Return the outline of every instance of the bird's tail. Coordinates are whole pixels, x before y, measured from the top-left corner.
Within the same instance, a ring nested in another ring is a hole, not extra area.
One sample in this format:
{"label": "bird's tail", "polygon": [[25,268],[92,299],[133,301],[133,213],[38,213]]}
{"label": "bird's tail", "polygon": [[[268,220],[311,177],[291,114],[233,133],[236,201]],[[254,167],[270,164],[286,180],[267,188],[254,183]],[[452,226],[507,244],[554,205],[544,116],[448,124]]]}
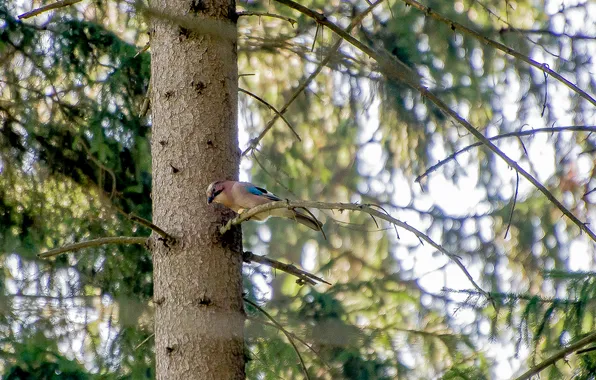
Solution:
{"label": "bird's tail", "polygon": [[297,222],[306,226],[313,230],[318,231],[322,231],[322,223],[314,218],[308,215],[303,214],[294,210],[294,218],[295,218]]}

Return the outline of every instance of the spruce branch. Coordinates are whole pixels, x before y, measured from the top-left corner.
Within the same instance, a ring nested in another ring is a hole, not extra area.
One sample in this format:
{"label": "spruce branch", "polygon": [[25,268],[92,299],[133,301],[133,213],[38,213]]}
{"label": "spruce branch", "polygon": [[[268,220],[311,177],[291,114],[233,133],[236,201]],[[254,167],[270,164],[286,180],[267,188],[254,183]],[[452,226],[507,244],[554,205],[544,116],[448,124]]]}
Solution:
{"label": "spruce branch", "polygon": [[582,349],[581,349],[577,351],[576,352],[577,355],[584,354],[596,350],[596,346],[593,346],[588,348]]}
{"label": "spruce branch", "polygon": [[30,18],[46,12],[52,10],[61,8],[76,4],[83,0],[61,0],[63,1],[58,1],[54,3],[48,4],[41,7],[28,12],[22,14],[18,16],[19,20]]}
{"label": "spruce branch", "polygon": [[551,356],[534,366],[529,369],[521,375],[514,380],[529,380],[532,376],[537,375],[543,370],[551,365],[555,364],[558,361],[565,358],[568,355],[574,351],[576,351],[589,344],[596,341],[596,332],[592,332],[592,333],[588,335],[574,343],[569,345],[566,347],[561,349]]}
{"label": "spruce branch", "polygon": [[268,266],[275,269],[285,272],[298,278],[297,283],[308,283],[315,286],[318,282],[330,285],[332,284],[321,278],[306,271],[300,269],[291,264],[286,264],[269,258],[265,256],[257,255],[249,251],[245,251],[243,254],[243,261],[248,263],[253,262]]}
{"label": "spruce branch", "polygon": [[517,51],[505,45],[484,36],[476,31],[462,25],[436,12],[430,8],[414,0],[401,0],[405,3],[421,11],[426,15],[449,26],[454,31],[458,30],[475,38],[485,44],[502,51],[507,54],[528,64],[540,70],[556,79],[585,99],[596,107],[596,100],[584,91],[549,67],[546,63],[540,63]]}
{"label": "spruce branch", "polygon": [[152,89],[152,82],[150,81],[148,86],[147,91],[142,104],[141,109],[139,112],[139,118],[144,118],[147,113],[150,107],[150,97]]}
{"label": "spruce branch", "polygon": [[137,58],[140,55],[146,52],[150,47],[150,41],[148,41],[144,46],[144,47],[137,52],[133,57],[133,58]]}
{"label": "spruce branch", "polygon": [[575,34],[563,33],[556,32],[548,29],[522,29],[510,27],[505,28],[501,28],[492,32],[495,33],[502,34],[509,33],[528,34],[543,35],[547,35],[558,38],[566,37],[572,40],[586,40],[593,41],[596,39],[596,35]]}
{"label": "spruce branch", "polygon": [[168,234],[163,230],[159,227],[155,225],[151,222],[143,218],[131,213],[127,215],[130,220],[148,228],[155,232],[163,238],[169,243],[175,243],[175,238]]}
{"label": "spruce branch", "polygon": [[519,174],[520,173],[516,172],[516,183],[515,190],[512,202],[512,207],[510,213],[509,219],[505,233],[504,238],[507,238],[511,225],[515,208],[517,201],[518,197],[519,183]]}
{"label": "spruce branch", "polygon": [[372,58],[379,64],[381,72],[391,79],[403,82],[419,92],[423,98],[428,100],[466,129],[475,137],[531,183],[541,192],[565,215],[594,241],[596,242],[596,234],[589,228],[587,224],[581,221],[567,208],[543,185],[533,176],[494,144],[469,122],[452,109],[448,105],[421,83],[420,76],[409,67],[385,50],[378,50],[371,47],[347,33],[336,24],[332,22],[323,14],[312,10],[291,0],[275,0],[279,3],[284,4],[312,18],[320,24],[327,27],[358,49]]}
{"label": "spruce branch", "polygon": [[[596,126],[562,126],[560,127],[550,127],[516,131],[495,136],[488,138],[489,141],[499,140],[504,138],[530,136],[539,133],[574,132],[572,131],[583,132],[587,132],[592,133],[596,132]],[[436,170],[450,161],[455,159],[459,155],[468,151],[476,147],[482,146],[483,142],[475,142],[455,152],[431,166],[423,173],[417,177],[416,176],[415,182],[419,182]]]}
{"label": "spruce branch", "polygon": [[238,17],[247,16],[269,17],[273,18],[277,18],[288,22],[294,27],[297,22],[296,20],[285,16],[268,12],[246,11],[239,11],[241,12],[237,12]]}
{"label": "spruce branch", "polygon": [[248,95],[252,97],[265,105],[271,110],[280,118],[284,121],[294,135],[298,141],[302,141],[300,137],[294,128],[291,124],[285,117],[284,115],[268,102],[263,99],[255,94],[249,91],[239,87],[238,90],[239,91]]}
{"label": "spruce branch", "polygon": [[151,334],[136,346],[135,346],[133,350],[135,351],[138,350],[138,349],[152,338],[155,336],[155,333],[153,333]]}
{"label": "spruce branch", "polygon": [[[585,301],[578,299],[556,298],[546,297],[538,295],[519,293],[495,292],[491,292],[492,298],[502,304],[516,304],[519,302],[526,302],[536,304],[550,304],[559,305],[564,307],[571,306],[577,306],[583,304],[585,305]],[[467,289],[455,289],[444,287],[442,292],[450,293],[465,294],[469,296],[478,296],[482,295],[476,291]]]}
{"label": "spruce branch", "polygon": [[275,201],[246,210],[237,217],[230,220],[220,228],[220,233],[223,234],[230,230],[233,226],[238,225],[254,216],[258,214],[276,209],[283,208],[293,209],[298,208],[310,208],[332,210],[346,210],[359,211],[384,220],[399,227],[403,228],[417,236],[419,240],[427,242],[436,249],[444,254],[452,260],[462,271],[477,291],[481,293],[486,299],[492,301],[491,296],[478,285],[461,261],[459,257],[449,252],[443,247],[435,242],[427,235],[413,227],[393,217],[389,214],[375,209],[375,205],[344,203],[330,203],[307,201]]}
{"label": "spruce branch", "polygon": [[124,245],[135,244],[146,244],[148,237],[139,237],[121,236],[119,237],[107,237],[90,240],[68,245],[38,254],[38,258],[49,258],[68,252],[76,251],[81,249],[105,245],[112,244]]}
{"label": "spruce branch", "polygon": [[[257,137],[251,140],[248,147],[242,153],[243,157],[255,149],[277,120],[279,116],[284,114],[290,106],[298,97],[310,84],[323,69],[331,60],[339,49],[344,39],[339,38],[330,49],[328,54],[318,65],[316,69],[310,74],[308,78],[295,89],[292,95],[275,116],[268,122],[263,130]],[[356,26],[360,24],[365,17],[367,15],[377,6],[381,4],[384,0],[378,0],[357,16],[355,16],[350,24],[345,30],[348,35]]]}
{"label": "spruce branch", "polygon": [[[286,329],[286,333],[290,335],[292,338],[301,343],[317,356],[321,362],[323,364],[331,371],[332,369],[330,365],[325,361],[317,350],[313,346],[297,335],[287,330]],[[282,331],[279,326],[273,323],[264,321],[259,319],[255,317],[248,317],[249,320],[259,323],[263,325],[268,326],[275,328],[280,331]]]}
{"label": "spruce branch", "polygon": [[301,365],[301,368],[307,380],[310,380],[310,376],[308,372],[307,368],[300,352],[295,344],[293,336],[274,318],[266,311],[260,306],[254,302],[244,297],[244,301],[259,311],[269,319],[286,337],[292,346],[298,357]]}

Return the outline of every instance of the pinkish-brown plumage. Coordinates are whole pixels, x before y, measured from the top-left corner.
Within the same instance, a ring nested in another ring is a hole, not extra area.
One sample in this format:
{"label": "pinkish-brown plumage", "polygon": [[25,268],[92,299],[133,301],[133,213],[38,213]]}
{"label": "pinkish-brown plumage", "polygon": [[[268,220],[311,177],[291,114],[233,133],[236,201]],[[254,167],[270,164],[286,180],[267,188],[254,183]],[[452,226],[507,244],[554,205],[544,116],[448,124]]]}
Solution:
{"label": "pinkish-brown plumage", "polygon": [[[280,198],[264,189],[247,182],[227,181],[216,181],[209,185],[206,192],[208,199],[208,203],[214,202],[219,203],[239,213],[254,207],[271,202],[281,200]],[[312,229],[317,231],[321,230],[321,223],[312,217],[301,213],[295,210],[280,208],[255,215],[251,219],[260,220],[264,220],[271,216],[278,217],[282,217],[292,219]]]}

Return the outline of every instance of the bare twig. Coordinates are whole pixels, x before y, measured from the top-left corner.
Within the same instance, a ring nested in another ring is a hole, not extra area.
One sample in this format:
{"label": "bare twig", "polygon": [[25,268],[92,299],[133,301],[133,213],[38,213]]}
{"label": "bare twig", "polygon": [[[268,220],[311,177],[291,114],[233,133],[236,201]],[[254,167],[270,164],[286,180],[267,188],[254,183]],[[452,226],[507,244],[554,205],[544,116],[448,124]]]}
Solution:
{"label": "bare twig", "polygon": [[156,335],[153,333],[150,335],[136,346],[134,347],[134,351],[135,351],[141,347],[141,346],[147,342]]}
{"label": "bare twig", "polygon": [[284,121],[294,135],[297,139],[298,141],[302,141],[300,137],[296,131],[290,123],[284,116],[282,116],[284,115],[268,102],[263,99],[255,94],[249,91],[242,88],[238,88],[238,91],[242,92],[252,97],[265,105]]}
{"label": "bare twig", "polygon": [[81,242],[69,245],[54,249],[38,254],[38,257],[43,258],[47,258],[56,256],[63,253],[75,251],[86,248],[99,246],[111,244],[117,244],[121,245],[130,244],[146,244],[148,237],[137,237],[121,236],[119,237],[107,237],[86,241]]}
{"label": "bare twig", "polygon": [[[544,95],[544,99],[541,113],[541,117],[543,117],[547,107],[548,101],[548,75],[545,71],[544,74],[544,90],[545,94]],[[548,69],[548,65],[544,64],[546,68],[547,67]]]}
{"label": "bare twig", "polygon": [[291,334],[278,322],[266,311],[260,306],[252,301],[244,297],[244,301],[252,306],[259,311],[269,319],[286,337],[294,349],[300,361],[302,370],[306,378],[306,379],[310,380],[310,376],[308,372],[307,368],[301,354],[298,349]]}
{"label": "bare twig", "polygon": [[150,94],[152,90],[152,83],[150,80],[147,90],[147,92],[143,101],[140,112],[139,113],[139,118],[140,118],[144,117],[147,113],[149,109],[150,105]]}
{"label": "bare twig", "polygon": [[316,26],[315,33],[311,47],[310,51],[313,52],[315,48],[316,43],[318,36],[320,28],[321,27],[317,24]]}
{"label": "bare twig", "polygon": [[571,344],[564,348],[558,351],[554,354],[548,358],[536,365],[531,368],[515,379],[516,380],[525,380],[529,379],[533,376],[539,374],[543,370],[558,361],[564,358],[571,353],[587,345],[588,344],[596,341],[596,331],[590,334],[579,340],[575,343]]}
{"label": "bare twig", "polygon": [[591,96],[571,82],[550,68],[546,64],[540,63],[517,51],[505,45],[491,39],[483,36],[479,33],[437,13],[430,8],[414,0],[401,0],[405,3],[421,11],[426,15],[449,26],[453,30],[458,30],[472,36],[487,45],[491,46],[533,66],[556,79],[585,99],[596,107],[596,100]]}
{"label": "bare twig", "polygon": [[[280,110],[280,114],[284,114],[290,106],[331,60],[340,47],[343,41],[340,37],[330,49],[328,55],[320,62],[315,70],[310,74],[308,78],[295,89],[292,95]],[[277,113],[266,125],[262,132],[255,138],[251,140],[249,145],[242,154],[242,156],[246,156],[250,152],[257,147],[260,142],[272,127],[279,117]],[[375,7],[383,2],[383,0],[379,0],[370,6],[364,11],[355,17],[346,29],[346,33],[350,33],[354,27],[360,23]]]}
{"label": "bare twig", "polygon": [[[297,341],[301,343],[317,356],[322,363],[331,371],[332,369],[328,363],[322,358],[319,352],[312,347],[312,345],[307,342],[303,339],[297,335],[287,330],[285,331]],[[268,326],[273,327],[280,330],[278,326],[274,324],[269,322],[263,321],[254,317],[248,317],[249,320]]]}
{"label": "bare twig", "polygon": [[40,14],[48,11],[65,7],[75,4],[83,0],[61,0],[63,1],[58,1],[54,3],[48,4],[36,9],[22,14],[18,16],[18,19],[25,19],[36,16]]}
{"label": "bare twig", "polygon": [[168,241],[168,242],[172,243],[176,242],[174,238],[159,227],[155,225],[151,222],[143,218],[130,213],[129,215],[128,213],[128,218],[132,221],[144,226],[150,229],[155,232]]}
{"label": "bare twig", "polygon": [[517,201],[518,196],[519,184],[519,173],[516,172],[516,184],[515,191],[513,199],[512,206],[509,219],[504,237],[507,238],[510,228],[512,221],[513,215]]}
{"label": "bare twig", "polygon": [[256,16],[263,17],[261,16],[276,18],[287,21],[288,22],[294,27],[297,22],[296,20],[288,17],[277,14],[266,12],[246,11],[242,11],[237,13],[238,17],[247,16]]}
{"label": "bare twig", "polygon": [[[261,170],[277,183],[280,186],[293,195],[295,196],[297,195],[293,193],[291,189],[290,189],[279,180],[277,176],[275,176],[267,170],[263,164],[260,161],[255,152],[259,151],[257,150],[253,150],[251,156],[259,166]],[[274,169],[278,170],[277,168]]]}
{"label": "bare twig", "polygon": [[[277,2],[286,5],[291,8],[296,10],[313,19],[319,24],[327,27],[343,39],[372,58],[385,70],[391,70],[390,75],[416,89],[422,87],[420,83],[420,75],[395,57],[387,52],[375,49],[370,47],[353,36],[331,21],[323,14],[315,11],[291,0],[274,0]],[[372,6],[379,4],[382,1],[379,1]]]}
{"label": "bare twig", "polygon": [[140,50],[135,54],[133,58],[137,58],[140,55],[147,51],[150,47],[150,41],[148,41],[141,50]]}
{"label": "bare twig", "polygon": [[361,205],[349,203],[330,203],[307,201],[277,201],[255,207],[245,211],[237,217],[228,221],[227,224],[220,228],[220,233],[223,234],[229,230],[232,226],[237,225],[249,219],[255,215],[275,209],[284,208],[292,209],[299,208],[306,208],[346,210],[351,210],[364,212],[405,229],[415,235],[420,239],[425,241],[438,250],[450,258],[462,271],[474,287],[489,300],[491,300],[490,295],[479,286],[462,263],[458,256],[450,253],[443,247],[435,242],[427,235],[406,223],[394,218],[388,214],[377,210],[369,205]]}
{"label": "bare twig", "polygon": [[315,221],[319,231],[320,231],[323,236],[326,241],[327,239],[326,235],[322,227],[323,224],[315,217],[309,209],[305,208],[303,210],[307,213],[308,213],[311,218]]}
{"label": "bare twig", "polygon": [[592,346],[592,347],[587,348],[576,351],[577,356],[578,355],[594,351],[595,349],[596,351],[596,346]]}
{"label": "bare twig", "polygon": [[421,84],[420,76],[402,62],[385,50],[377,50],[368,46],[359,40],[347,33],[336,24],[332,22],[324,15],[291,0],[275,0],[286,5],[312,18],[320,24],[327,27],[354,46],[377,61],[382,72],[391,79],[400,81],[417,90],[422,96],[431,102],[447,115],[454,119],[480,141],[501,158],[537,188],[565,215],[594,241],[596,241],[596,234],[589,228],[587,224],[581,221],[567,208],[543,185],[533,176],[507,155],[472,125],[427,88]]}
{"label": "bare twig", "polygon": [[546,34],[555,37],[559,38],[566,37],[573,40],[587,40],[594,41],[596,38],[596,36],[580,34],[576,34],[560,33],[547,29],[521,29],[509,27],[507,28],[501,28],[493,32],[501,34],[513,32],[523,34],[537,34],[542,35]]}
{"label": "bare twig", "polygon": [[[388,215],[390,215],[383,207],[377,204],[370,204],[371,207],[377,207]],[[400,238],[397,228],[398,227],[394,224],[392,224],[393,227],[395,231],[397,239],[399,240]],[[370,216],[374,218],[373,219],[378,229],[379,227],[373,215]]]}
{"label": "bare twig", "polygon": [[594,241],[596,241],[596,234],[589,228],[587,224],[581,221],[567,208],[543,185],[531,174],[520,166],[519,164],[508,156],[500,149],[486,138],[482,133],[456,112],[451,109],[441,100],[435,95],[420,85],[421,94],[432,102],[448,114],[471,133],[479,140],[491,150],[505,161],[509,166],[513,168],[537,188],[541,192],[545,195],[548,200],[552,203],[565,215]]}
{"label": "bare twig", "polygon": [[294,276],[298,278],[297,282],[302,283],[308,283],[315,286],[318,282],[330,285],[332,284],[321,278],[306,271],[300,269],[291,264],[286,264],[269,258],[261,255],[256,255],[249,251],[245,251],[243,254],[243,260],[248,263],[253,262],[259,263],[284,272]]}
{"label": "bare twig", "polygon": [[[532,135],[538,133],[542,133],[569,132],[573,131],[584,132],[596,132],[596,126],[563,126],[561,127],[553,127],[541,128],[511,132],[491,137],[487,140],[493,141],[511,137],[520,137]],[[444,159],[439,161],[437,164],[433,165],[415,179],[415,182],[419,182],[425,177],[450,161],[456,158],[460,154],[464,153],[476,147],[482,146],[483,142],[475,142],[455,152]]]}

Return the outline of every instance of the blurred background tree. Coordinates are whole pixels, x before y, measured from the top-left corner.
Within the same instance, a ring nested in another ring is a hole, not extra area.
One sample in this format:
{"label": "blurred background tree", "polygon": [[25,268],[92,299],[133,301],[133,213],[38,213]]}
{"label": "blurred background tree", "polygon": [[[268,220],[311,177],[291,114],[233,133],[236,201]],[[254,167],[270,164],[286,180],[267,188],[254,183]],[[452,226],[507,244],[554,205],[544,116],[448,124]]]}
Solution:
{"label": "blurred background tree", "polygon": [[[345,41],[335,52],[336,35],[308,16],[276,2],[240,1],[238,7],[240,86],[281,110],[301,140],[281,121],[271,124],[275,114],[252,96],[240,93],[241,176],[285,198],[378,204],[393,216],[421,230],[452,253],[458,255],[475,281],[491,295],[491,301],[476,291],[459,268],[437,250],[408,233],[361,213],[318,211],[329,240],[289,221],[244,224],[244,249],[302,267],[325,278],[334,285],[301,286],[292,277],[255,264],[245,266],[248,378],[301,378],[305,367],[310,378],[339,379],[443,378],[448,379],[511,378],[594,330],[595,243],[535,188],[487,148],[472,148],[427,174],[428,167],[475,142],[475,138],[416,90],[386,76],[376,61]],[[82,2],[20,20],[17,16],[45,3],[2,2],[0,6],[0,198],[1,248],[0,273],[0,373],[9,378],[154,377],[152,329],[152,268],[150,254],[141,246],[104,246],[40,261],[37,252],[102,236],[147,236],[150,231],[129,221],[128,212],[151,220],[150,117],[142,114],[149,81],[148,29],[141,2]],[[493,141],[511,158],[531,173],[578,218],[587,224],[594,220],[596,106],[588,94],[596,93],[595,66],[594,3],[577,1],[426,1],[426,12],[408,0],[386,1],[306,1],[301,4],[322,13],[343,29],[365,12],[351,34],[367,45],[390,53],[411,69],[413,76],[486,136],[511,135]],[[593,378],[596,351],[570,355],[541,372],[547,378]],[[460,27],[466,26],[557,72],[585,92],[583,96],[543,71],[499,50]],[[301,92],[295,91],[320,70]],[[285,108],[294,93],[299,96]]]}

